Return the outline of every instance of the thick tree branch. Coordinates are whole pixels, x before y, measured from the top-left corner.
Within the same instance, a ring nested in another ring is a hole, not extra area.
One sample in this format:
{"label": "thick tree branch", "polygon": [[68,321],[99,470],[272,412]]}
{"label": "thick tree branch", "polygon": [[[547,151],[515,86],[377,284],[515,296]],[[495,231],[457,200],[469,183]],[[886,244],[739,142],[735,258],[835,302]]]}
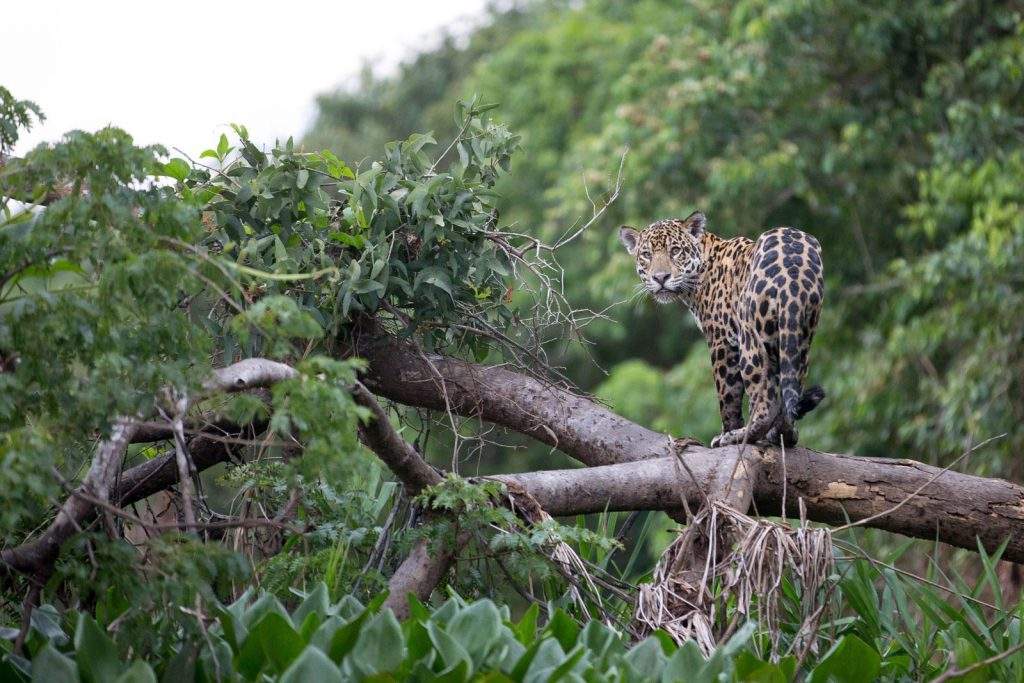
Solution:
{"label": "thick tree branch", "polygon": [[[786,466],[788,481],[786,493],[787,515],[798,516],[801,497],[809,520],[832,524],[865,519],[882,512],[893,510],[868,522],[867,526],[918,538],[937,539],[954,546],[977,551],[977,539],[990,553],[1008,540],[1003,559],[1024,563],[1024,487],[1005,481],[946,471],[914,461],[826,454],[803,448],[787,449]],[[681,510],[680,490],[694,509],[703,503],[703,493],[672,457],[584,469],[543,471],[495,477],[521,485],[529,491],[551,515],[562,516],[613,510]],[[760,515],[781,515],[783,469],[777,449],[759,449],[762,463],[753,491],[753,506]],[[732,466],[735,447],[712,449],[691,446],[683,455],[702,488],[709,487]]]}
{"label": "thick tree branch", "polygon": [[[158,492],[166,490],[178,483],[178,476],[175,451],[171,450],[165,454],[146,461],[123,472],[115,494],[111,496],[111,501],[123,507],[144,499]],[[232,445],[221,440],[198,436],[189,441],[189,448],[196,471],[201,472],[220,463],[230,461],[233,457]],[[251,426],[252,434],[257,434],[265,428],[265,423]],[[235,435],[241,434],[236,428]]]}
{"label": "thick tree branch", "polygon": [[[364,381],[376,393],[409,405],[444,410],[446,405],[460,415],[477,416],[554,446],[593,468],[511,475],[537,498],[549,513],[557,516],[605,510],[678,510],[680,505],[671,438],[644,428],[583,397],[504,368],[486,367],[443,356],[424,356],[412,347],[367,325],[356,338],[353,350],[370,362]],[[787,449],[785,469],[778,450],[762,450],[762,465],[754,489],[754,503],[760,514],[780,514],[784,494],[787,515],[798,515],[798,499],[804,498],[809,520],[834,524],[865,519],[911,498],[904,506],[866,525],[913,537],[937,540],[976,551],[978,538],[990,553],[1008,539],[1004,559],[1024,563],[1024,488],[1013,483],[941,470],[915,461],[833,455],[802,448]],[[692,448],[686,451],[687,463],[706,478],[726,453],[726,449]],[[699,496],[697,488],[690,484],[686,495]],[[696,507],[701,501],[695,497],[689,500]]]}
{"label": "thick tree branch", "polygon": [[483,366],[445,356],[421,354],[412,344],[398,341],[367,324],[356,336],[352,352],[370,362],[363,381],[374,393],[407,405],[444,411],[448,408],[461,415],[478,417],[530,436],[562,451],[590,467],[672,454],[667,436],[643,427],[622,417],[584,397],[505,368]]}
{"label": "thick tree branch", "polygon": [[400,437],[391,424],[387,414],[374,397],[360,382],[353,389],[353,395],[357,403],[369,409],[373,415],[373,420],[360,428],[360,435],[364,443],[385,463],[404,485],[407,493],[411,497],[419,493],[424,487],[441,483],[441,477],[415,450],[410,444]]}
{"label": "thick tree branch", "polygon": [[298,373],[290,365],[262,358],[247,358],[224,368],[215,369],[211,378],[205,382],[203,388],[209,393],[234,392],[270,386],[284,380],[294,378]]}
{"label": "thick tree branch", "polygon": [[[868,526],[914,537],[939,540],[958,547],[976,551],[976,537],[991,552],[1006,538],[1010,539],[1003,559],[1024,563],[1024,487],[1010,482],[947,471],[914,461],[834,455],[801,448],[787,449],[786,468],[789,480],[786,496],[787,515],[797,517],[802,497],[809,520],[833,524],[861,520],[889,510],[893,511],[869,522]],[[493,477],[523,486],[553,516],[567,516],[613,510],[641,510],[682,511],[681,492],[694,510],[704,503],[704,491],[714,490],[719,480],[730,475],[737,446],[713,449],[690,445],[682,455],[696,478],[696,484],[672,456],[598,467],[531,472]],[[125,506],[177,483],[173,453],[149,461],[125,471],[111,500]],[[761,455],[760,468],[753,490],[753,506],[761,515],[780,515],[782,499],[782,463],[775,449],[752,449]],[[227,445],[200,437],[189,444],[198,471],[230,459]]]}
{"label": "thick tree branch", "polygon": [[410,592],[422,601],[426,601],[451,567],[459,550],[468,540],[468,536],[460,536],[452,546],[432,547],[429,539],[422,539],[415,544],[409,554],[394,572],[388,583],[389,594],[382,606],[391,609],[399,619],[403,619],[409,615],[408,596]]}

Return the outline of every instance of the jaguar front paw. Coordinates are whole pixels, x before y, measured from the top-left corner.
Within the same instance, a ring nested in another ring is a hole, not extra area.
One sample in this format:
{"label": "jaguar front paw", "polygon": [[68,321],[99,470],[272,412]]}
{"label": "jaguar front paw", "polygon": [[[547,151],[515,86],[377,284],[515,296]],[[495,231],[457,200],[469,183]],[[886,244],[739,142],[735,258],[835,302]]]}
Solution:
{"label": "jaguar front paw", "polygon": [[736,442],[732,439],[734,432],[723,432],[711,440],[710,445],[711,448],[716,448],[733,444]]}

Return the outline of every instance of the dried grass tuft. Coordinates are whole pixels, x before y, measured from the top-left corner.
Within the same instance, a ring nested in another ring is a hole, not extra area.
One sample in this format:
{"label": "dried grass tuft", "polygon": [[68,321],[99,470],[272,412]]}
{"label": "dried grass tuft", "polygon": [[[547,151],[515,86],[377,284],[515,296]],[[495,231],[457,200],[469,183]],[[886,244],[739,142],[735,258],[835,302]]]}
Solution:
{"label": "dried grass tuft", "polygon": [[[679,644],[693,639],[707,656],[736,629],[743,617],[757,619],[770,634],[772,658],[780,656],[780,598],[783,580],[787,576],[800,592],[802,625],[797,639],[806,642],[812,641],[827,599],[827,583],[834,566],[830,528],[809,528],[804,521],[797,528],[745,515],[719,501],[712,501],[696,514],[689,525],[664,552],[655,569],[651,583],[640,586],[634,618],[635,636],[644,637],[656,629],[663,629]],[[734,604],[735,613],[726,621],[725,604]]]}

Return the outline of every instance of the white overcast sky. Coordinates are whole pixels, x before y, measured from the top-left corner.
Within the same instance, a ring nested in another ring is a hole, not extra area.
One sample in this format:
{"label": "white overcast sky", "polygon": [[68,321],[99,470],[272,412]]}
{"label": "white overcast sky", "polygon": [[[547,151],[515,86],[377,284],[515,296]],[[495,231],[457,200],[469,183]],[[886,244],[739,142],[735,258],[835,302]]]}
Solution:
{"label": "white overcast sky", "polygon": [[4,2],[0,15],[0,81],[16,98],[33,100],[41,106],[48,120],[21,139],[14,154],[22,154],[40,141],[56,141],[67,129],[95,130],[111,123],[130,132],[138,144],[160,143],[194,155],[213,144],[230,122],[245,123],[254,139],[265,141],[301,134],[313,120],[315,95],[352,81],[367,61],[378,71],[389,72],[404,58],[435,44],[442,26],[461,33],[484,13],[485,0],[336,1],[278,0],[135,1],[25,0]]}

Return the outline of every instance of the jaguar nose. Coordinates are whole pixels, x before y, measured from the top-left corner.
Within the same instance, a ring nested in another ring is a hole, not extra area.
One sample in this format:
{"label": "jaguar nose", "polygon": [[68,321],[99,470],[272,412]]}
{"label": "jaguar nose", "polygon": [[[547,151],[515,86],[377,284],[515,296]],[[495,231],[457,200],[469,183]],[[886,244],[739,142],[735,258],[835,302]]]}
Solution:
{"label": "jaguar nose", "polygon": [[663,287],[664,287],[672,274],[669,272],[662,271],[658,272],[652,273],[652,279],[657,283]]}

